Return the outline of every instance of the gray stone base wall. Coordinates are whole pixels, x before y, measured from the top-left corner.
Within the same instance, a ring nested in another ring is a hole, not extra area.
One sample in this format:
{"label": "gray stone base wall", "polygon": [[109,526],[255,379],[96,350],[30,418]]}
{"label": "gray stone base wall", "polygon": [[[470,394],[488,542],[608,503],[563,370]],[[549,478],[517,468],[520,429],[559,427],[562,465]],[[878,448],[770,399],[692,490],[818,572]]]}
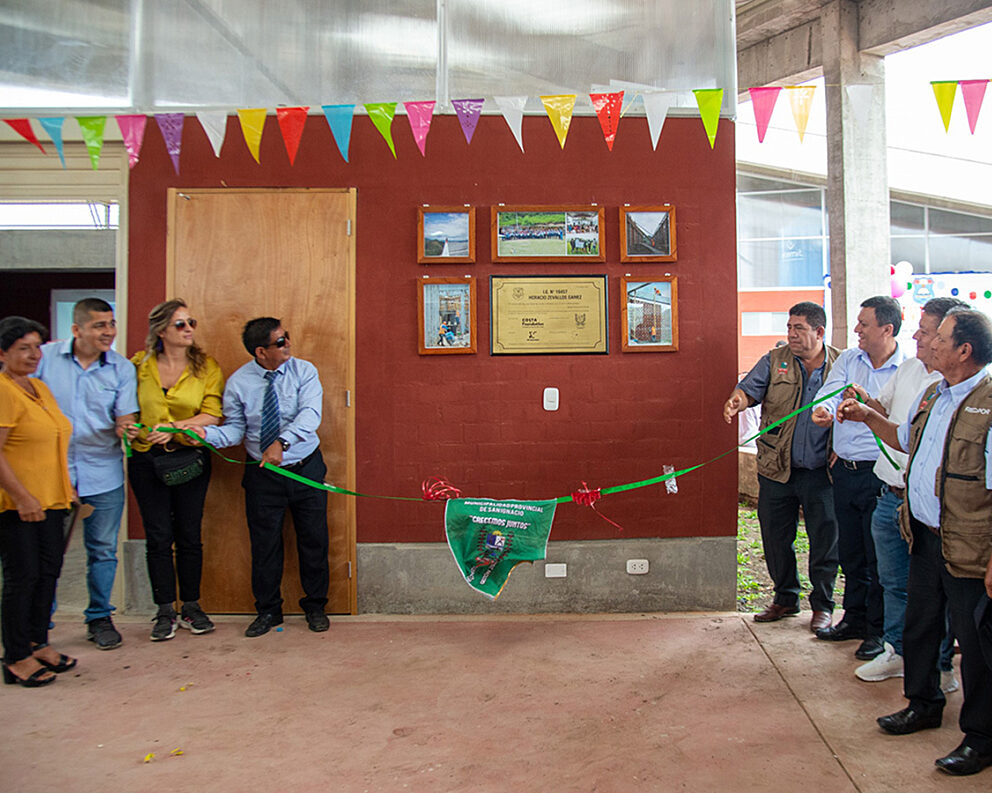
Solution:
{"label": "gray stone base wall", "polygon": [[119,568],[118,577],[123,573],[125,582],[125,597],[122,613],[129,614],[154,614],[157,610],[153,598],[148,575],[146,560],[146,545],[144,540],[127,539],[123,543],[123,552]]}

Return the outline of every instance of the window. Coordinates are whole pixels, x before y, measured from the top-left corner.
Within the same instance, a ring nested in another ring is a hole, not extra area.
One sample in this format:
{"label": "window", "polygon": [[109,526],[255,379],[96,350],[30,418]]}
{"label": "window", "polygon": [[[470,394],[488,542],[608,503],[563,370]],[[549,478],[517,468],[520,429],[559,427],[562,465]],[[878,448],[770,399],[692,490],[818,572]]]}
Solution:
{"label": "window", "polygon": [[787,311],[781,312],[742,312],[741,316],[742,322],[742,336],[785,336],[789,315]]}

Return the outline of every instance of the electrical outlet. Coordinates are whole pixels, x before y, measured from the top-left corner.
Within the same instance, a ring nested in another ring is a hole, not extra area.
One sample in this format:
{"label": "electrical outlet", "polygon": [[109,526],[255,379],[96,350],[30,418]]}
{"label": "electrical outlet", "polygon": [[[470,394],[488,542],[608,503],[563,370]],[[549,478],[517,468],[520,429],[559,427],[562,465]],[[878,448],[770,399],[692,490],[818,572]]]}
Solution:
{"label": "electrical outlet", "polygon": [[626,572],[631,575],[643,575],[649,573],[649,561],[646,559],[629,559],[626,563]]}
{"label": "electrical outlet", "polygon": [[545,578],[565,578],[567,575],[567,564],[562,563],[545,564]]}

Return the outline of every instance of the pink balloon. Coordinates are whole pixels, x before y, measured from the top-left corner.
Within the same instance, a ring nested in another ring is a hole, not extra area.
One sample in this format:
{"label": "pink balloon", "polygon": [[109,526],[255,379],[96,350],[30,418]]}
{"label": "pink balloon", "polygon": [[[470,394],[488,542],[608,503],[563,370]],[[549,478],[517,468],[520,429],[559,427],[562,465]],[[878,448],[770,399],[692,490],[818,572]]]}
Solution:
{"label": "pink balloon", "polygon": [[893,298],[897,299],[903,295],[906,291],[906,281],[894,276],[890,280],[891,294]]}

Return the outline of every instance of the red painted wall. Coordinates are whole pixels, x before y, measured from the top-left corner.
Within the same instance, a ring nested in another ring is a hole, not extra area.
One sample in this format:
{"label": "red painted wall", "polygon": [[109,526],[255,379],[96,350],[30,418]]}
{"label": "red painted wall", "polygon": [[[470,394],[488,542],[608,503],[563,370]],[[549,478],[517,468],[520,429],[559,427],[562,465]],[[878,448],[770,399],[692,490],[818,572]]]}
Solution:
{"label": "red painted wall", "polygon": [[[249,155],[236,117],[231,117],[221,158],[216,158],[200,125],[188,118],[182,141],[181,174],[175,175],[156,124],[149,123],[140,162],[131,172],[129,350],[140,348],[146,311],[164,297],[167,187],[357,187],[357,483],[359,492],[418,496],[421,481],[442,474],[472,497],[539,499],[566,495],[586,483],[594,489],[654,477],[666,463],[683,469],[733,447],[736,430],[722,422],[721,409],[737,374],[737,325],[734,124],[722,120],[715,149],[711,151],[699,119],[668,119],[656,151],[652,150],[646,120],[624,119],[612,153],[607,150],[598,121],[592,117],[574,118],[564,151],[545,117],[527,117],[523,125],[526,153],[521,152],[501,116],[483,116],[469,147],[454,116],[436,117],[422,158],[403,116],[394,120],[395,160],[367,117],[355,117],[349,164],[342,161],[324,118],[310,116],[294,167],[290,166],[276,121],[268,117],[258,165]],[[580,272],[609,274],[610,354],[606,356],[489,356],[489,275]],[[733,535],[736,531],[736,454],[678,480],[678,495],[666,495],[664,484],[605,497],[596,507],[624,528],[620,532],[587,507],[564,504],[558,508],[552,539]],[[491,264],[489,233],[489,208],[496,204],[599,204],[606,207],[606,264]],[[477,355],[419,356],[417,350],[416,278],[421,274],[464,275],[477,276],[480,349]],[[679,353],[621,353],[619,275],[649,276],[669,272],[679,275]],[[476,265],[421,266],[416,263],[416,207],[422,204],[471,204],[478,208]],[[679,261],[653,265],[619,264],[618,205],[672,203],[676,205]],[[358,499],[358,542],[443,541],[442,505]],[[541,405],[545,386],[560,388],[560,410],[550,414]],[[306,341],[296,347],[305,357]]]}

